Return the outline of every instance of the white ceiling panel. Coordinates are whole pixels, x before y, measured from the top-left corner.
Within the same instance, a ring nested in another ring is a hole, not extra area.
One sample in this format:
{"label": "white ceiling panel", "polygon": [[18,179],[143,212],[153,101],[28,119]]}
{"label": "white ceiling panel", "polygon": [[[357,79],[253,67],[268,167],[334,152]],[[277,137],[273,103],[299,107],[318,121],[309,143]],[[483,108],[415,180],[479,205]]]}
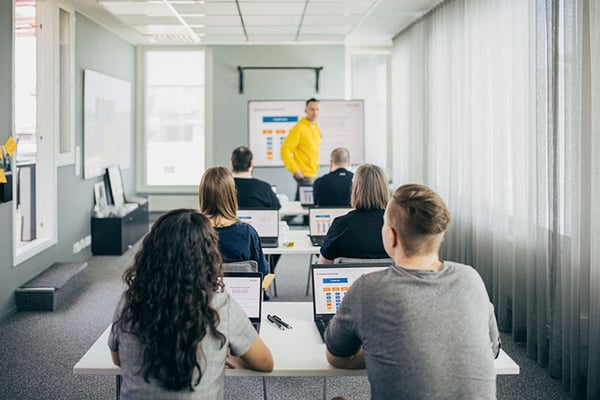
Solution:
{"label": "white ceiling panel", "polygon": [[269,35],[265,35],[255,34],[253,35],[248,35],[249,41],[264,42],[268,43],[273,42],[291,42],[295,40],[296,34],[285,34]]}
{"label": "white ceiling panel", "polygon": [[136,29],[141,33],[145,35],[150,35],[171,34],[189,34],[188,30],[183,26],[179,25],[144,25],[142,26],[135,26]]}
{"label": "white ceiling panel", "polygon": [[218,34],[243,34],[243,29],[241,25],[233,26],[222,26],[208,25],[210,26],[200,27],[190,26],[194,31],[198,33],[203,33],[207,35]]}
{"label": "white ceiling panel", "polygon": [[308,25],[356,25],[362,20],[363,16],[358,14],[354,14],[356,15],[329,16],[306,15],[303,20],[303,24]]}
{"label": "white ceiling panel", "polygon": [[132,2],[131,1],[119,2],[112,1],[110,2],[105,2],[99,3],[110,12],[117,15],[140,15],[163,16],[168,16],[173,14],[169,7],[163,3]]}
{"label": "white ceiling panel", "polygon": [[229,26],[234,25],[241,25],[240,16],[206,16],[202,17],[192,16],[185,16],[181,17],[186,21],[185,22],[191,25],[225,25]]}
{"label": "white ceiling panel", "polygon": [[235,2],[221,2],[219,3],[211,3],[171,4],[180,15],[192,14],[219,15],[238,15],[238,10]]}
{"label": "white ceiling panel", "polygon": [[171,16],[159,17],[150,17],[135,15],[130,15],[118,16],[122,21],[129,25],[134,25],[138,26],[143,25],[178,25],[181,23],[172,13]]}
{"label": "white ceiling panel", "polygon": [[306,9],[306,15],[334,15],[357,14],[364,15],[375,2],[353,1],[348,1],[343,3],[331,2],[308,2]]}
{"label": "white ceiling panel", "polygon": [[297,26],[247,26],[246,28],[248,35],[261,34],[266,34],[264,35],[273,34],[291,34],[295,35],[297,31]]}
{"label": "white ceiling panel", "polygon": [[[441,0],[238,0],[238,4],[233,0],[68,0],[80,12],[92,18],[133,44],[170,43],[196,42],[198,39],[194,33],[190,33],[186,25],[192,26],[197,34],[205,34],[202,43],[231,44],[247,43],[254,44],[292,41],[296,43],[365,43],[390,46],[392,37],[441,2]],[[249,33],[248,40],[243,33],[242,20]],[[298,28],[301,33],[295,38]],[[180,15],[184,23],[177,19]]]}
{"label": "white ceiling panel", "polygon": [[354,26],[350,25],[302,25],[300,32],[302,34],[330,34],[345,35],[351,32]]}
{"label": "white ceiling panel", "polygon": [[277,16],[290,15],[301,15],[304,10],[304,1],[299,2],[295,1],[285,2],[272,2],[240,3],[240,9],[243,16],[269,16],[273,15]]}
{"label": "white ceiling panel", "polygon": [[322,35],[308,34],[300,34],[298,37],[298,42],[306,42],[315,43],[322,42],[335,43],[339,43],[344,42],[345,35],[331,35],[326,34]]}
{"label": "white ceiling panel", "polygon": [[278,26],[283,25],[299,25],[301,17],[300,15],[297,16],[243,16],[245,26],[270,25]]}

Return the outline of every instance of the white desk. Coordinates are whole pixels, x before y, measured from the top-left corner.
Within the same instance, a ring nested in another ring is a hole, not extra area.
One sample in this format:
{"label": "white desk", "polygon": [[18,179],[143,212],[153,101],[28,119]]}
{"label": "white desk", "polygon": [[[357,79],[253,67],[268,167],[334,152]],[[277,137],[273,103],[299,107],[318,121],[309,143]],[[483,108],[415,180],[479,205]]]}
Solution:
{"label": "white desk", "polygon": [[319,254],[320,250],[320,246],[313,246],[308,235],[308,229],[303,229],[299,230],[293,229],[288,232],[286,236],[286,241],[289,243],[294,242],[293,246],[281,246],[273,248],[263,248],[263,252],[265,255],[282,254],[305,254],[303,255]]}
{"label": "white desk", "polygon": [[[366,370],[351,370],[335,369],[328,364],[325,357],[325,347],[312,319],[312,303],[306,302],[266,302],[263,306],[263,319],[261,323],[260,335],[272,352],[274,359],[274,370],[269,373],[253,371],[245,369],[226,369],[226,376],[347,376],[366,375]],[[116,375],[120,374],[120,369],[112,363],[110,352],[107,343],[110,325],[73,368],[74,374],[93,375]],[[498,375],[512,375],[519,374],[519,367],[502,349],[499,358],[495,360],[496,371]],[[266,319],[266,314],[277,314],[286,322],[293,326],[293,329],[281,330],[270,324]]]}
{"label": "white desk", "polygon": [[301,215],[308,215],[308,208],[302,206],[299,201],[281,201],[281,207],[279,211],[280,218],[283,217],[291,217]]}

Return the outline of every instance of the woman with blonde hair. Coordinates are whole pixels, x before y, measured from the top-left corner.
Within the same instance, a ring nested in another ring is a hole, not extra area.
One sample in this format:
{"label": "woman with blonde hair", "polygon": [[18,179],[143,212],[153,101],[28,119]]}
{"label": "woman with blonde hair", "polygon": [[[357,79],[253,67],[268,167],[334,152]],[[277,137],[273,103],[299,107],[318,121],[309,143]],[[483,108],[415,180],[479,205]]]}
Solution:
{"label": "woman with blonde hair", "polygon": [[389,189],[386,175],[380,167],[372,164],[362,164],[355,172],[352,186],[351,199],[351,206],[355,209],[344,216],[336,217],[327,233],[325,240],[320,250],[319,263],[325,264],[332,263],[334,259],[339,257],[360,258],[389,258],[384,249],[381,234],[381,229],[383,225],[383,214],[389,198]]}
{"label": "woman with blonde hair", "polygon": [[258,233],[252,226],[239,220],[237,216],[238,203],[233,175],[226,167],[211,167],[206,170],[201,179],[199,187],[199,208],[201,213],[205,215],[218,233],[220,250],[224,262],[232,262],[253,260],[258,263],[259,271],[266,275],[270,272],[270,267],[263,253]]}

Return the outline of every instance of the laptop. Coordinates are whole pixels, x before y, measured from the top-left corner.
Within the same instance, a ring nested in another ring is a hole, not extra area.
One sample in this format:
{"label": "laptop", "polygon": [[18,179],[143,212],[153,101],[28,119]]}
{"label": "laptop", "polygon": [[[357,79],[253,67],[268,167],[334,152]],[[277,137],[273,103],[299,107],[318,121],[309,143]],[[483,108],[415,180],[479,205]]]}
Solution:
{"label": "laptop", "polygon": [[313,205],[314,205],[313,189],[313,185],[300,185],[298,189],[299,191],[299,197],[300,205],[304,207],[309,207]]}
{"label": "laptop", "polygon": [[351,211],[353,208],[345,207],[311,207],[309,210],[309,235],[312,245],[320,247],[323,243],[330,226],[334,218],[344,215]]}
{"label": "laptop", "polygon": [[230,296],[245,312],[254,328],[259,332],[260,328],[263,295],[262,282],[262,273],[258,272],[225,272],[223,277],[224,289]]}
{"label": "laptop", "polygon": [[324,341],[325,332],[330,321],[334,316],[349,288],[361,275],[382,270],[387,268],[391,265],[390,261],[390,265],[380,264],[359,263],[337,264],[315,264],[311,266],[313,306],[314,320],[321,337]]}
{"label": "laptop", "polygon": [[259,235],[261,243],[261,247],[266,248],[273,248],[278,247],[279,225],[279,210],[273,209],[239,209],[236,216],[243,222],[251,224],[255,229]]}

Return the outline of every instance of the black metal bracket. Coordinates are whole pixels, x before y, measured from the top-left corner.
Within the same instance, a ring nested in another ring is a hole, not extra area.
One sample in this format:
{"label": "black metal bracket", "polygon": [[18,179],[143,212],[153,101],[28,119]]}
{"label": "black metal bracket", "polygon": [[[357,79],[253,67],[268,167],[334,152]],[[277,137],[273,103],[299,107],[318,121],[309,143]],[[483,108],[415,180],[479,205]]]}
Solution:
{"label": "black metal bracket", "polygon": [[244,93],[244,70],[313,70],[316,75],[315,89],[317,94],[319,91],[319,84],[320,72],[323,68],[322,66],[320,67],[270,67],[248,66],[238,66],[239,80],[239,93],[242,94]]}

